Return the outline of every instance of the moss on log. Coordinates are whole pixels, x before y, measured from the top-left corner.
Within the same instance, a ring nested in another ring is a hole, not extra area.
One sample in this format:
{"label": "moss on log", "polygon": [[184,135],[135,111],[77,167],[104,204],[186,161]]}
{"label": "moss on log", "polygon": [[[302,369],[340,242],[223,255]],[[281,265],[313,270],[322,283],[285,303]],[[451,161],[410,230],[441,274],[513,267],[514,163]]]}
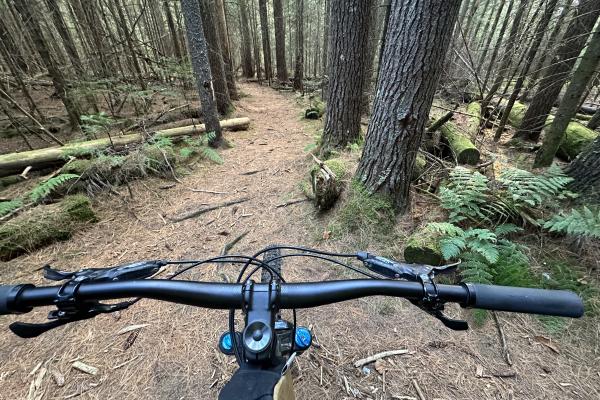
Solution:
{"label": "moss on log", "polygon": [[9,186],[23,181],[24,179],[19,175],[12,175],[0,178],[0,190],[1,190]]}
{"label": "moss on log", "polygon": [[472,102],[467,105],[466,113],[470,115],[467,116],[467,121],[466,132],[473,137],[479,130],[479,126],[481,125],[481,104],[478,102]]}
{"label": "moss on log", "polygon": [[91,206],[89,198],[81,195],[67,196],[61,202],[49,205],[41,205],[27,211],[0,226],[0,260],[7,260],[28,252],[33,251],[54,242],[70,238],[74,232],[87,223],[95,222],[96,218]]}
{"label": "moss on log", "polygon": [[463,164],[476,165],[480,159],[480,152],[466,135],[461,132],[455,124],[451,122],[448,122],[441,126],[440,130],[444,139],[448,142],[449,146],[457,158],[458,163]]}
{"label": "moss on log", "polygon": [[[598,135],[598,133],[575,121],[571,121],[568,125],[564,133],[564,136],[557,153],[558,156],[569,161],[575,158],[581,151],[592,143]],[[514,127],[519,128],[522,122],[527,107],[524,103],[516,102],[511,111],[508,120]],[[551,125],[554,120],[554,116],[550,115],[546,121],[546,126]]]}
{"label": "moss on log", "polygon": [[434,235],[431,231],[427,231],[420,229],[415,232],[409,237],[404,250],[404,258],[407,263],[413,263],[431,265],[442,265],[443,258],[439,246],[439,238]]}
{"label": "moss on log", "polygon": [[[16,172],[21,172],[25,167],[30,166],[36,167],[58,162],[68,159],[69,156],[84,156],[89,155],[97,151],[111,146],[120,147],[124,147],[128,145],[143,142],[145,136],[139,133],[113,137],[112,139],[106,138],[82,142],[70,143],[64,146],[47,148],[23,152],[5,154],[0,156],[0,176],[4,176],[12,174]],[[156,131],[153,136],[172,138],[205,132],[205,127],[203,123],[195,126],[188,126]],[[247,129],[250,122],[250,118],[237,118],[233,119],[220,121],[222,128],[234,130]]]}
{"label": "moss on log", "polygon": [[418,153],[415,162],[414,169],[413,167],[412,180],[414,181],[418,179],[418,178],[422,176],[426,169],[427,163],[425,156],[424,156],[420,153]]}

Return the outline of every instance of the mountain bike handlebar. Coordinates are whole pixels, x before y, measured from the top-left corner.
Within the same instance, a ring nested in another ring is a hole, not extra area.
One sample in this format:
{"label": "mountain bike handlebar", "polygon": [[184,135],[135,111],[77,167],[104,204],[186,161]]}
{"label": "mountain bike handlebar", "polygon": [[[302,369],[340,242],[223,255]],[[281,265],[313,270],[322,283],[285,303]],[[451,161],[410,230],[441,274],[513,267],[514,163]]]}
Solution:
{"label": "mountain bike handlebar", "polygon": [[[135,297],[147,298],[214,309],[240,309],[244,307],[245,295],[245,286],[241,284],[231,284],[147,279],[115,282],[83,282],[77,287],[75,299],[80,302],[119,299]],[[512,287],[476,284],[447,285],[437,284],[437,295],[441,301],[458,303],[463,307],[502,311],[539,314],[577,318],[582,316],[584,310],[582,301],[575,293],[568,291]],[[341,280],[315,283],[281,283],[275,292],[275,303],[280,309],[310,308],[363,297],[379,295],[405,298],[409,300],[420,300],[426,295],[423,283],[391,280]],[[32,285],[0,285],[0,315],[29,312],[33,307],[55,305],[61,286],[36,287]],[[271,290],[271,286],[267,284],[254,284],[252,291],[257,292],[267,292]]]}

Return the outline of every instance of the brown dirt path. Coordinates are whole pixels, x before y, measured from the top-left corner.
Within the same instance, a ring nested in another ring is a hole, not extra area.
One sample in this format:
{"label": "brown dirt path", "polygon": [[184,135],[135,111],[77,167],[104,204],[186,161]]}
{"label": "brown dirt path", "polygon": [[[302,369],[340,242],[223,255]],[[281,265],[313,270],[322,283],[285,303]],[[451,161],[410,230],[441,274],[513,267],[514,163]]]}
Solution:
{"label": "brown dirt path", "polygon": [[[276,206],[302,196],[298,185],[310,164],[302,149],[310,142],[317,127],[301,120],[301,110],[291,95],[283,95],[263,86],[241,85],[247,96],[237,104],[237,113],[252,118],[251,130],[225,134],[234,147],[221,152],[225,162],[222,166],[201,162],[174,187],[165,189],[166,181],[148,180],[131,184],[132,199],[125,188],[119,188],[120,196],[99,196],[96,206],[102,221],[70,240],[0,265],[0,282],[30,281],[43,284],[36,269],[48,261],[66,269],[104,266],[141,259],[163,258],[167,259],[200,258],[218,254],[224,245],[245,231],[250,233],[233,248],[235,253],[251,253],[270,243],[289,243],[335,249],[335,242],[317,242],[324,223],[308,202],[281,207]],[[299,311],[299,324],[312,326],[320,344],[299,358],[296,374],[297,399],[353,398],[352,390],[360,391],[360,398],[389,399],[398,396],[417,397],[410,379],[417,379],[427,398],[454,399],[597,399],[599,386],[597,349],[578,349],[578,336],[558,343],[560,355],[532,339],[543,330],[530,317],[501,315],[515,365],[509,369],[501,355],[496,331],[492,324],[480,330],[458,333],[451,332],[407,303],[393,299],[364,299],[318,309]],[[83,399],[213,399],[234,368],[234,361],[220,354],[216,348],[217,339],[226,328],[226,312],[144,300],[118,316],[110,315],[58,329],[33,340],[19,340],[4,329],[12,320],[42,321],[46,311],[0,318],[0,399],[26,398],[31,383],[40,372],[30,373],[40,362],[49,369],[38,391],[44,399],[70,398],[80,392]],[[283,273],[291,280],[318,280],[350,275],[311,261],[286,265]],[[351,366],[354,361],[380,351],[407,347],[411,353],[386,360],[380,367],[387,369],[383,376],[371,367],[369,376]],[[173,224],[166,218],[209,204],[250,196],[250,201]],[[232,278],[235,268],[210,266],[193,274],[194,279],[220,280],[222,273]],[[95,377],[70,368],[75,359],[100,369]],[[117,331],[134,324],[148,324],[137,333],[118,335]],[[56,385],[53,375],[65,376],[65,386]],[[226,194],[194,193],[191,189],[218,191]],[[516,373],[514,377],[493,377],[509,371]],[[476,377],[477,368],[483,368],[483,377]],[[349,382],[348,393],[343,378]]]}

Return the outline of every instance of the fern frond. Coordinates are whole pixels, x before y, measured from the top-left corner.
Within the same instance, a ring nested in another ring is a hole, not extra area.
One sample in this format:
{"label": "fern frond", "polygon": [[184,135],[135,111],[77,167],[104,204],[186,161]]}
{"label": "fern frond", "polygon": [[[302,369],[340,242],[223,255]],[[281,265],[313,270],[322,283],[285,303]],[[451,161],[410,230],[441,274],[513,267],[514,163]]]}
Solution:
{"label": "fern frond", "polygon": [[0,202],[0,217],[4,216],[18,209],[23,206],[23,201],[20,199],[12,199],[14,200]]}
{"label": "fern frond", "polygon": [[68,174],[61,174],[49,179],[35,187],[29,194],[29,198],[32,202],[37,203],[41,201],[48,196],[58,188],[62,185],[69,181],[77,179],[80,177],[79,175],[66,173]]}
{"label": "fern frond", "polygon": [[223,160],[217,151],[209,147],[206,147],[202,149],[202,156],[218,164],[223,164]]}
{"label": "fern frond", "polygon": [[600,238],[600,210],[593,211],[586,206],[579,210],[573,209],[568,213],[562,212],[553,216],[550,220],[544,223],[543,227],[551,232],[558,232],[573,235],[583,236],[595,238]]}

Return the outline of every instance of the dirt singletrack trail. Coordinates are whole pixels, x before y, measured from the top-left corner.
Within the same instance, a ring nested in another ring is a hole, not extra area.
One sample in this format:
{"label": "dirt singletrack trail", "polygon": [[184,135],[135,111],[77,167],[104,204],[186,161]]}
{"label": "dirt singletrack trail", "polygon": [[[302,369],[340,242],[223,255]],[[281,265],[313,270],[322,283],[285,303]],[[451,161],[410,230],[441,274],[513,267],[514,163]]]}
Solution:
{"label": "dirt singletrack trail", "polygon": [[[308,201],[284,205],[303,196],[299,186],[310,163],[303,148],[314,140],[312,136],[318,125],[300,119],[302,110],[291,94],[281,94],[269,88],[243,83],[240,88],[248,96],[236,103],[236,114],[252,118],[250,130],[224,133],[232,148],[220,151],[224,165],[201,162],[177,183],[154,179],[135,182],[114,194],[98,197],[95,206],[101,221],[69,240],[0,265],[0,282],[43,282],[39,268],[47,262],[66,270],[113,265],[143,259],[200,259],[219,254],[225,245],[247,232],[230,253],[250,254],[270,243],[289,243],[335,250],[335,242],[318,242],[327,216],[319,216]],[[297,399],[350,398],[374,399],[417,398],[413,383],[414,379],[429,399],[597,399],[599,383],[597,349],[580,349],[576,337],[548,347],[534,340],[541,330],[529,317],[500,315],[514,364],[512,368],[505,363],[494,325],[466,332],[452,332],[411,305],[396,299],[369,298],[298,312],[298,323],[312,328],[319,343],[299,358],[295,375]],[[235,361],[217,352],[217,339],[227,328],[227,312],[144,300],[118,315],[108,315],[56,329],[32,340],[17,339],[4,328],[12,321],[44,322],[47,310],[0,318],[0,399],[26,399],[31,392],[41,399],[213,399],[235,368]],[[350,276],[316,262],[286,263],[283,274],[291,281],[308,281]],[[197,270],[186,278],[221,281],[234,278],[237,267],[211,265]],[[353,367],[354,361],[384,350],[407,349],[408,354],[392,357],[363,371]],[[176,223],[168,219],[205,206],[245,198],[249,200]],[[76,360],[98,368],[97,375],[83,373],[71,367]],[[133,331],[119,333],[132,325],[144,325]]]}

